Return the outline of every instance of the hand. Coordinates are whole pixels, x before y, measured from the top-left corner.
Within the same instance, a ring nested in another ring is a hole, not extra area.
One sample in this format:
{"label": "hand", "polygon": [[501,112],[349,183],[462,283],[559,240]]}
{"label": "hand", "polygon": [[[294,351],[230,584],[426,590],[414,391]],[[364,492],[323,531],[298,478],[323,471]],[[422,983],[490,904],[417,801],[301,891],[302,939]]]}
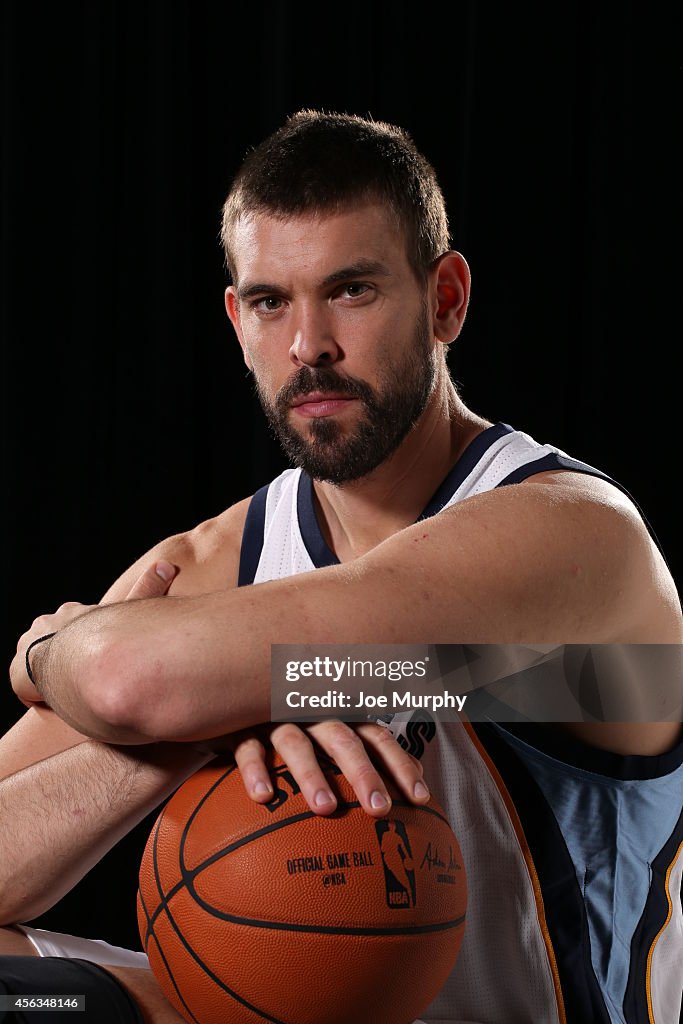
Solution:
{"label": "hand", "polygon": [[[23,704],[29,707],[38,704],[44,703],[27,674],[26,669],[26,652],[30,644],[41,636],[59,631],[75,619],[98,607],[98,605],[87,605],[76,602],[66,602],[53,614],[40,616],[34,620],[29,630],[20,637],[15,655],[10,666],[10,677],[13,690]],[[154,563],[145,570],[132,587],[125,599],[130,600],[164,596],[179,570],[168,562],[162,560]]]}
{"label": "hand", "polygon": [[265,748],[260,735],[271,744],[290,770],[311,810],[320,815],[329,815],[336,809],[337,803],[317,759],[316,746],[334,760],[351,785],[365,811],[376,818],[389,813],[391,800],[382,776],[375,766],[375,760],[411,803],[426,804],[430,795],[424,782],[422,764],[401,747],[387,728],[371,723],[348,725],[335,719],[301,727],[290,723],[266,726],[232,736],[232,748],[248,794],[257,802],[266,803],[273,798],[274,791],[265,762]]}

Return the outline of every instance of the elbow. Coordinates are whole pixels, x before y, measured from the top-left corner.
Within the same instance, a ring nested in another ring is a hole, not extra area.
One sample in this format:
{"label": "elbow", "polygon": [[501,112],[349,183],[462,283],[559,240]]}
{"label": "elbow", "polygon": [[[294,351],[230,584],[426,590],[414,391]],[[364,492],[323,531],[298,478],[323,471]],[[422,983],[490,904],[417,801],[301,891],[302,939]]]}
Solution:
{"label": "elbow", "polygon": [[65,890],[54,885],[34,891],[35,875],[22,887],[23,878],[5,877],[0,884],[0,928],[6,928],[34,921],[42,915],[48,912],[57,904],[64,894]]}
{"label": "elbow", "polygon": [[3,866],[2,878],[0,876],[0,927],[9,927],[35,919],[50,909],[60,898],[61,893],[54,894],[44,891],[35,892],[35,875],[29,881],[25,876],[25,865],[13,864],[10,857],[6,857]]}
{"label": "elbow", "polygon": [[103,742],[126,744],[138,744],[187,738],[188,723],[196,698],[189,687],[174,674],[173,659],[169,657],[170,642],[167,635],[153,638],[105,636],[93,643],[79,670],[79,683],[83,697],[84,721],[76,726],[83,732]]}
{"label": "elbow", "polygon": [[79,731],[99,741],[111,743],[136,744],[175,739],[183,733],[189,708],[195,699],[183,676],[179,674],[174,653],[177,629],[156,628],[150,629],[124,628],[116,621],[114,627],[98,613],[99,623],[92,619],[86,642],[79,644],[77,657],[69,666],[73,701],[62,706],[52,705],[59,715]]}
{"label": "elbow", "polygon": [[5,901],[4,894],[0,894],[0,928],[8,928],[34,920],[50,909],[56,901],[31,902],[27,901],[17,905],[15,901]]}
{"label": "elbow", "polygon": [[157,684],[160,676],[159,665],[151,666],[149,658],[132,643],[120,638],[103,637],[94,639],[78,667],[74,688],[79,693],[84,719],[84,731],[105,742],[144,742],[155,737],[150,730],[154,719],[153,710],[158,704]]}

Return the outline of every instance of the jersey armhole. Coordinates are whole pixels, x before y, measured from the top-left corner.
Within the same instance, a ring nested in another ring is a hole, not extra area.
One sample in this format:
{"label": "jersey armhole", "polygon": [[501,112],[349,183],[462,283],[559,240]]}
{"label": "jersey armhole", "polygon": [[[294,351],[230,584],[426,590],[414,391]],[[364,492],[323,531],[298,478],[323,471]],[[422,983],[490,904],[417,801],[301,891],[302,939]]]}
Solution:
{"label": "jersey armhole", "polygon": [[240,554],[238,581],[238,587],[249,585],[253,584],[258,567],[264,543],[266,503],[269,485],[265,485],[254,494],[249,505],[243,531]]}

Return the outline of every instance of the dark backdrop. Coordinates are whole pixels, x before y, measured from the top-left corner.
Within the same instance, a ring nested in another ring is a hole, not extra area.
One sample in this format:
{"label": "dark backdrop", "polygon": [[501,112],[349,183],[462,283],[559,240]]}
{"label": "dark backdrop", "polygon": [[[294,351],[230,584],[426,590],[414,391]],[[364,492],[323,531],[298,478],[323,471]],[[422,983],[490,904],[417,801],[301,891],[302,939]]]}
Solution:
{"label": "dark backdrop", "polygon": [[[449,204],[454,243],[467,257],[473,270],[473,296],[465,330],[450,358],[466,402],[488,418],[505,420],[608,471],[634,492],[661,538],[674,572],[680,577],[679,513],[670,493],[675,465],[679,383],[671,365],[680,343],[679,156],[681,52],[675,5],[609,4],[480,4],[466,0],[441,5],[382,3],[323,8],[288,2],[245,5],[157,0],[73,0],[51,5],[5,0],[2,9],[3,84],[2,131],[2,315],[7,552],[5,650],[8,663],[17,637],[36,615],[71,599],[94,602],[125,566],[161,537],[190,527],[265,483],[284,464],[264,425],[221,303],[225,277],[217,239],[220,205],[244,152],[303,105],[372,115],[405,126],[436,167]],[[133,902],[120,899],[122,889],[132,891],[145,827],[141,827],[41,924],[134,943]],[[23,710],[5,690],[0,701],[5,726]]]}

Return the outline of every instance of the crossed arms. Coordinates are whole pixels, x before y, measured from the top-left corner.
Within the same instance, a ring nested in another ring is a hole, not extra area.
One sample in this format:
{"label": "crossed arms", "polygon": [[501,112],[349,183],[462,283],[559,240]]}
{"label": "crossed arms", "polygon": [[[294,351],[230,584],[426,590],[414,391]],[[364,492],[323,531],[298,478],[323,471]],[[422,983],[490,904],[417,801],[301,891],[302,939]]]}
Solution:
{"label": "crossed arms", "polygon": [[[248,727],[267,721],[271,642],[678,643],[681,639],[680,605],[669,574],[631,504],[606,482],[564,474],[556,481],[542,477],[466,501],[435,518],[394,535],[355,562],[241,590],[218,590],[235,577],[244,508],[230,512],[229,542],[207,548],[203,540],[221,531],[203,526],[195,537],[165,541],[130,569],[104,598],[116,603],[41,617],[21,639],[11,672],[16,688],[26,702],[41,701],[24,673],[24,652],[30,640],[57,627],[53,641],[36,647],[32,665],[43,695],[56,712],[39,702],[0,742],[0,812],[8,826],[0,847],[0,924],[30,920],[56,902],[113,844],[209,757],[191,742],[231,734],[245,784],[255,800],[270,798],[261,741]],[[407,796],[421,780],[421,768],[380,728],[368,725],[352,730],[341,723],[319,723],[304,730],[284,723],[267,734],[288,764],[310,805],[321,814],[334,810],[333,803],[316,803],[324,782],[311,738],[339,762],[369,814],[387,813],[388,804],[376,806],[372,794],[387,792],[373,761],[381,763]],[[588,740],[625,753],[659,753],[677,739],[677,723],[649,723],[624,731],[608,725]],[[169,595],[154,573],[154,561],[164,557],[182,566]]]}
{"label": "crossed arms", "polygon": [[632,504],[602,481],[562,474],[472,497],[431,520],[404,529],[353,562],[244,589],[118,603],[89,611],[36,650],[33,666],[41,697],[66,721],[81,732],[109,743],[138,744],[159,740],[199,741],[254,725],[269,718],[270,646],[274,643],[545,643],[680,642],[680,608],[671,579]]}

